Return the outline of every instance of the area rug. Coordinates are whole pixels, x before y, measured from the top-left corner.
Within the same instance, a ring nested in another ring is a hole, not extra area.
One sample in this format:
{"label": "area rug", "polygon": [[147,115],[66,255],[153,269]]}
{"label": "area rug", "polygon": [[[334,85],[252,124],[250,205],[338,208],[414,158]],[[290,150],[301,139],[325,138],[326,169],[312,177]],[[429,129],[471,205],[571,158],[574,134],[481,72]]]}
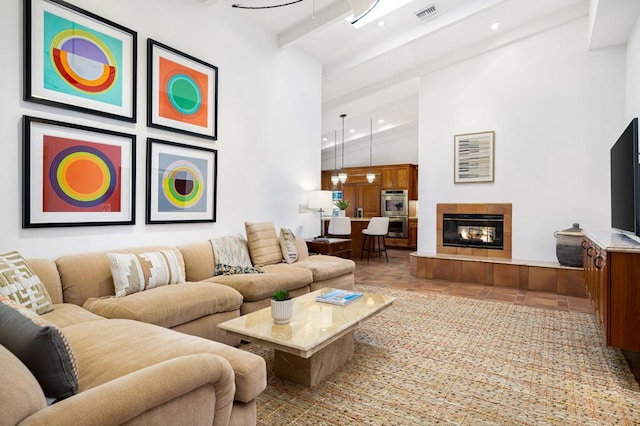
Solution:
{"label": "area rug", "polygon": [[254,344],[244,344],[243,348],[264,357],[268,367],[268,387],[257,399],[258,425],[629,425],[640,425],[640,390],[620,351],[605,346],[594,315],[573,313],[430,293],[421,293],[358,285],[359,290],[397,297],[393,305],[377,316],[361,324],[355,333],[356,345],[353,359],[317,385],[311,388],[275,377],[272,370],[273,351]]}

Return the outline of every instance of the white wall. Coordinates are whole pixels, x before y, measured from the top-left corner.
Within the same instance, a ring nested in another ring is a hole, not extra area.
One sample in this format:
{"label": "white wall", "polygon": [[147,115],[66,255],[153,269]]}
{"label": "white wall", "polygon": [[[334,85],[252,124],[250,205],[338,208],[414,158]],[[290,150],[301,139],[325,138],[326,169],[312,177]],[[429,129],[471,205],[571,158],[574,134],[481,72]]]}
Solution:
{"label": "white wall", "polygon": [[[421,80],[420,98],[419,183],[419,251],[436,252],[435,214],[437,203],[507,202],[513,204],[513,259],[556,261],[554,231],[570,227],[573,221],[588,229],[609,229],[609,149],[625,127],[625,46],[594,51],[587,51],[587,18],[583,18],[424,76]],[[453,138],[455,134],[487,131],[495,130],[495,183],[453,185]]]}
{"label": "white wall", "polygon": [[[299,213],[298,205],[306,202],[306,192],[320,187],[320,168],[321,66],[317,61],[295,49],[278,50],[274,36],[260,30],[222,1],[207,7],[199,0],[113,0],[101,2],[90,0],[70,0],[74,4],[138,32],[138,123],[132,124],[30,103],[22,101],[22,0],[4,0],[0,23],[1,45],[5,63],[0,88],[3,97],[0,106],[0,179],[4,183],[3,207],[0,211],[0,252],[18,250],[28,257],[54,257],[66,253],[161,243],[178,244],[234,233],[244,233],[244,221],[272,220],[277,227],[288,227],[304,235],[317,234],[319,225],[314,213]],[[21,229],[21,118],[24,114],[137,134],[136,224],[132,226]],[[218,141],[214,142],[165,131],[146,129],[146,38],[154,39],[219,67]],[[147,136],[196,145],[212,147],[218,150],[217,223],[145,225],[145,145]]]}
{"label": "white wall", "polygon": [[627,42],[627,64],[626,77],[627,87],[626,92],[627,96],[626,111],[626,115],[627,121],[631,121],[632,118],[640,116],[640,15],[639,15],[634,28]]}

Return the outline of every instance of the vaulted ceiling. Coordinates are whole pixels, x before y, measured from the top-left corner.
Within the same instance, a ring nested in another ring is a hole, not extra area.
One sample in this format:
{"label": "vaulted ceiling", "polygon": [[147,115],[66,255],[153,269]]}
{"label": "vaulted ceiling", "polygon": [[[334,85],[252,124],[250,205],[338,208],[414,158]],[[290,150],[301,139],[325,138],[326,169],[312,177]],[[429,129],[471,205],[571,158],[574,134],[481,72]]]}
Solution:
{"label": "vaulted ceiling", "polygon": [[[333,150],[334,132],[341,129],[340,113],[347,113],[346,126],[355,131],[346,133],[346,142],[369,136],[369,119],[375,119],[374,134],[383,131],[388,138],[396,131],[405,135],[418,129],[418,99],[419,77],[432,71],[503,46],[544,30],[589,15],[589,48],[599,48],[625,43],[640,11],[640,0],[381,0],[368,16],[369,21],[357,29],[345,19],[351,14],[349,0],[304,0],[288,6],[261,10],[234,9],[235,13],[241,14],[276,35],[280,48],[296,46],[319,60],[323,66],[322,99],[322,148]],[[201,0],[205,5],[220,2],[230,7],[235,3],[250,4],[256,0]],[[431,13],[421,20],[416,13],[427,8]],[[376,17],[388,9],[395,9]]]}

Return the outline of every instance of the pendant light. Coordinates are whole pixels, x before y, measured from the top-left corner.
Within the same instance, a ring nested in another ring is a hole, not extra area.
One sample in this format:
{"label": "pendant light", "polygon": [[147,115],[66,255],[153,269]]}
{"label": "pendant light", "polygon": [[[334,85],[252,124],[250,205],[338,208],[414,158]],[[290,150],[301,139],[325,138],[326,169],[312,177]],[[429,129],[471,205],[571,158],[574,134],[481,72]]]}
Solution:
{"label": "pendant light", "polygon": [[[370,119],[370,170],[372,166],[372,119]],[[368,182],[369,183],[373,183],[375,180],[375,173],[371,170],[366,174],[366,178]]]}
{"label": "pendant light", "polygon": [[345,120],[346,114],[341,114],[340,116],[342,119],[342,164],[341,169],[338,175],[339,176],[339,180],[343,185],[347,180],[347,174],[344,170],[344,142],[345,124]]}
{"label": "pendant light", "polygon": [[332,185],[335,187],[339,182],[339,178],[337,168],[337,131],[334,131],[334,169],[331,178]]}

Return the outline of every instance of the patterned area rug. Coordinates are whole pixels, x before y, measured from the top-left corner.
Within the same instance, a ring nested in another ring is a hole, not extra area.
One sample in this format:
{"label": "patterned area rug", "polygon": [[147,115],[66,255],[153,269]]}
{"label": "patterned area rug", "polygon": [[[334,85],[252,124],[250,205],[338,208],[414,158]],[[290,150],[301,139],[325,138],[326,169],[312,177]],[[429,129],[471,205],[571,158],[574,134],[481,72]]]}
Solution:
{"label": "patterned area rug", "polygon": [[363,291],[395,296],[397,300],[385,311],[360,325],[355,334],[356,340],[354,358],[315,387],[309,388],[274,376],[271,369],[273,352],[254,344],[245,344],[242,348],[263,356],[267,360],[268,386],[258,399],[258,425],[265,425],[523,425],[640,425],[640,390],[620,351],[605,346],[593,315],[557,311],[429,293],[418,293],[373,287],[357,286]]}

